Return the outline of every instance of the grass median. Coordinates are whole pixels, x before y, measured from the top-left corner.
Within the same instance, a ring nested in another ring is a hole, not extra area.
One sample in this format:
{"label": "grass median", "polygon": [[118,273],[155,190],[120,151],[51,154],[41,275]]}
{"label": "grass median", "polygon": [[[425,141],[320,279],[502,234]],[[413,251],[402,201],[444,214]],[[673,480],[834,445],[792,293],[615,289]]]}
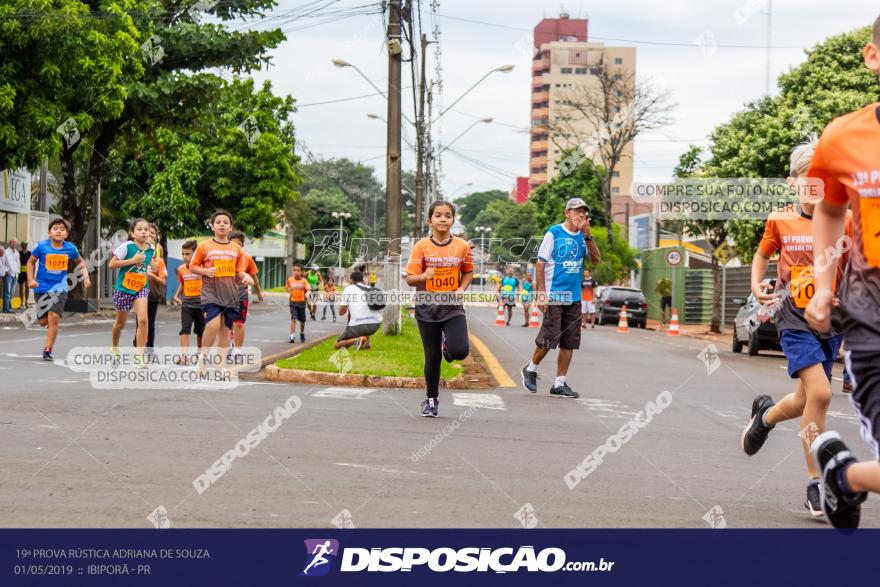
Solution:
{"label": "grass median", "polygon": [[[377,334],[371,337],[371,349],[362,351],[348,350],[353,364],[350,373],[378,376],[417,377],[423,376],[424,357],[422,345],[417,326],[411,318],[405,318],[400,336],[384,336],[381,326]],[[338,372],[338,368],[329,359],[334,352],[335,339],[330,339],[291,358],[279,360],[276,364],[279,368],[331,372]],[[444,361],[441,365],[441,378],[450,379],[461,374],[461,362],[448,363]]]}

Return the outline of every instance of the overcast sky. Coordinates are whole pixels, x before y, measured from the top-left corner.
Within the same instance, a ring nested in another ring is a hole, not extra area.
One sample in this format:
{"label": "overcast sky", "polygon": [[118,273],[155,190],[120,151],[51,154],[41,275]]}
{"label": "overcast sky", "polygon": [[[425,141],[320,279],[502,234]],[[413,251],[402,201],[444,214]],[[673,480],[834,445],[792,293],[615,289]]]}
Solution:
{"label": "overcast sky", "polygon": [[[441,0],[438,12],[443,87],[442,102],[449,105],[484,74],[499,65],[515,64],[513,73],[494,73],[442,118],[441,141],[449,142],[478,118],[492,116],[496,122],[478,125],[456,143],[453,149],[492,168],[487,170],[448,151],[443,156],[443,188],[446,196],[488,189],[511,190],[516,175],[528,175],[528,132],[530,100],[530,60],[531,30],[543,17],[557,17],[562,6],[573,17],[589,18],[589,40],[612,46],[637,47],[637,76],[671,90],[676,107],[674,124],[661,132],[639,138],[635,146],[635,179],[642,180],[668,177],[679,155],[692,143],[706,145],[706,135],[749,101],[764,94],[767,38],[766,0],[723,0],[712,2],[693,0],[621,0],[598,2],[523,0]],[[385,124],[380,120],[367,119],[367,113],[385,114],[385,99],[380,95],[326,105],[313,103],[365,95],[376,91],[352,69],[333,67],[330,59],[341,58],[358,66],[379,88],[387,85],[387,58],[384,50],[382,18],[378,15],[359,15],[329,23],[327,19],[302,19],[283,25],[289,39],[273,53],[273,66],[254,77],[272,80],[275,92],[293,95],[301,106],[294,118],[298,136],[316,156],[345,157],[374,166],[384,182]],[[777,75],[804,61],[804,50],[830,36],[872,23],[879,13],[876,3],[863,0],[778,0],[773,1],[771,67],[772,86]],[[407,65],[404,70],[405,113],[413,119],[410,73]],[[423,2],[422,21],[429,38],[433,27],[429,0]],[[281,0],[276,14],[303,6],[307,0]],[[366,0],[342,0],[326,10],[370,5]],[[408,148],[403,160],[407,168],[414,168],[414,152]],[[711,39],[719,46],[700,48],[696,39]],[[431,58],[428,78],[436,77]],[[415,133],[405,130],[411,141]],[[727,45],[758,47],[735,48]]]}

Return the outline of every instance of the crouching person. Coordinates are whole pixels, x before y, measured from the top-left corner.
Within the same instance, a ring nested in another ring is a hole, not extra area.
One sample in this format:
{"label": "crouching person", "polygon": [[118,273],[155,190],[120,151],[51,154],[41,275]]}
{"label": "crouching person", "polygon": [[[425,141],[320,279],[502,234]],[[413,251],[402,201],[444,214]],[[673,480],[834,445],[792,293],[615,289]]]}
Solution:
{"label": "crouching person", "polygon": [[369,338],[378,330],[382,318],[380,309],[371,309],[368,301],[370,288],[364,284],[364,277],[362,271],[353,271],[350,276],[350,285],[345,288],[342,294],[339,309],[339,315],[348,317],[347,327],[338,338],[334,348],[339,349],[354,346],[359,350],[365,350],[370,348]]}

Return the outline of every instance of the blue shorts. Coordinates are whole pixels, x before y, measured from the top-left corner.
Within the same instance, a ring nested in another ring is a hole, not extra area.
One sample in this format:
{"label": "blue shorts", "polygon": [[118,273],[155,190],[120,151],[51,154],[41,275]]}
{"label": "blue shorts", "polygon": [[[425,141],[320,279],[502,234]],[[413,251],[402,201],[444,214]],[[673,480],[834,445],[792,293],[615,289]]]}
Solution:
{"label": "blue shorts", "polygon": [[202,309],[205,316],[205,323],[208,324],[215,318],[222,315],[223,321],[227,328],[232,328],[233,323],[241,318],[240,308],[238,304],[231,306],[223,306],[216,304],[203,304]]}
{"label": "blue shorts", "polygon": [[791,378],[798,378],[798,371],[821,363],[827,376],[830,381],[832,367],[838,356],[843,336],[837,336],[827,339],[822,339],[810,332],[790,329],[783,329],[780,334],[780,343],[788,362],[788,372]]}

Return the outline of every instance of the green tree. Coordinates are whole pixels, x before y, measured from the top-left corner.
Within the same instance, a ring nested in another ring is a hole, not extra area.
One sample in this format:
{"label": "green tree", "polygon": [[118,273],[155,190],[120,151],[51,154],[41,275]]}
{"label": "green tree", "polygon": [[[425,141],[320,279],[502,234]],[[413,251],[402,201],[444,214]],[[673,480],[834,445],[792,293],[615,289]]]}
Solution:
{"label": "green tree", "polygon": [[[560,174],[549,182],[541,185],[534,190],[530,196],[529,201],[535,205],[535,223],[543,230],[552,225],[562,221],[566,203],[570,198],[579,197],[588,205],[592,226],[607,226],[608,220],[605,215],[605,210],[602,197],[604,170],[588,159],[583,161],[567,175]],[[566,154],[559,161],[565,160]]]}
{"label": "green tree", "polygon": [[293,204],[299,179],[295,172],[294,129],[288,119],[293,110],[293,99],[274,96],[268,81],[258,90],[251,79],[226,82],[218,77],[215,81],[214,101],[202,107],[187,134],[163,127],[156,129],[131,129],[111,152],[111,166],[105,193],[108,208],[115,211],[115,224],[130,216],[150,217],[169,237],[185,237],[204,225],[205,217],[216,208],[227,209],[234,215],[236,227],[257,238],[284,220],[279,211]]}
{"label": "green tree", "polygon": [[[880,99],[880,87],[875,76],[863,66],[862,49],[871,38],[870,28],[863,28],[831,37],[806,52],[806,61],[778,78],[779,95],[771,98],[765,97],[750,103],[727,122],[717,127],[711,136],[710,156],[703,172],[708,176],[725,177],[787,177],[791,150],[814,133],[818,133],[834,118]],[[763,231],[763,221],[734,221],[728,225],[729,235],[734,239],[739,257],[745,263],[750,263]]]}
{"label": "green tree", "polygon": [[458,218],[465,227],[469,233],[473,234],[473,227],[479,225],[475,220],[479,213],[484,210],[493,202],[509,200],[508,194],[502,190],[487,190],[489,191],[474,192],[462,197],[458,198],[454,201],[458,212]]}
{"label": "green tree", "polygon": [[75,117],[78,132],[87,133],[92,127],[116,120],[122,112],[127,94],[127,81],[143,74],[144,66],[140,49],[143,37],[132,15],[136,13],[149,13],[153,2],[132,0],[85,2],[77,0],[17,0],[0,4],[0,116],[0,169],[22,166],[35,167],[41,160],[58,154],[63,146],[63,138],[57,129],[70,117]]}
{"label": "green tree", "polygon": [[369,235],[375,237],[377,228],[384,219],[385,188],[376,176],[374,168],[345,158],[333,159],[323,159],[313,158],[308,162],[300,166],[300,175],[304,178],[299,190],[301,195],[305,196],[313,189],[327,190],[335,188],[344,193],[349,200],[360,208],[363,221]]}
{"label": "green tree", "polygon": [[[472,224],[476,226],[488,226],[493,230],[486,234],[487,243],[491,242],[490,255],[501,263],[523,261],[527,260],[526,250],[524,245],[534,238],[540,238],[541,230],[538,226],[535,219],[536,208],[533,202],[529,202],[519,205],[508,199],[492,201],[487,207],[479,213]],[[480,242],[480,233],[472,232],[468,234],[474,242]]]}
{"label": "green tree", "polygon": [[618,224],[611,224],[612,238],[609,240],[608,228],[603,226],[594,227],[591,231],[601,254],[601,262],[592,269],[593,277],[601,284],[619,284],[627,281],[631,272],[637,268],[636,258],[639,253],[638,249],[632,248],[621,235],[622,229]]}
{"label": "green tree", "polygon": [[[8,83],[0,84],[0,108],[4,113],[2,128],[16,127],[17,136],[3,129],[4,153],[6,144],[20,145],[34,141],[36,146],[8,159],[7,165],[36,164],[38,156],[60,157],[62,180],[61,211],[72,223],[71,240],[82,245],[98,189],[108,171],[110,154],[117,141],[146,134],[145,129],[169,128],[188,133],[199,109],[215,100],[216,75],[205,73],[210,68],[226,68],[236,73],[248,72],[268,62],[268,53],[285,38],[279,29],[246,31],[227,26],[230,21],[258,16],[275,5],[275,0],[239,0],[233,3],[220,2],[205,11],[217,20],[200,22],[195,7],[177,0],[131,0],[82,2],[54,0],[50,3],[22,0],[6,13],[29,12],[28,19],[3,19],[2,34],[4,80],[8,79],[7,70],[18,78],[11,92]],[[64,144],[53,130],[71,117],[81,137],[78,142]],[[30,110],[31,114],[17,115],[13,124],[8,123],[5,112]],[[23,41],[16,41],[23,34],[15,28],[28,28]]]}
{"label": "green tree", "polygon": [[[306,258],[312,258],[316,252],[320,252],[320,262],[316,261],[322,267],[336,265],[338,261],[338,242],[337,232],[340,226],[340,219],[332,216],[333,212],[347,212],[351,214],[350,218],[342,220],[342,227],[349,239],[363,237],[361,222],[360,210],[343,192],[334,186],[327,190],[313,189],[302,199],[310,211],[312,221],[309,229],[310,235],[303,234],[303,240],[306,244],[308,249]],[[343,244],[343,265],[347,266],[355,260],[351,256],[351,248]],[[316,251],[316,247],[322,246],[326,247],[320,251]],[[327,249],[327,243],[335,243]]]}
{"label": "green tree", "polygon": [[[862,49],[870,38],[870,30],[865,28],[832,37],[810,49],[804,62],[778,78],[779,95],[755,100],[713,131],[707,160],[702,162],[699,148],[693,147],[681,157],[676,177],[779,178],[788,176],[789,157],[793,148],[814,133],[818,133],[832,119],[880,98],[880,88],[875,77],[862,65]],[[760,239],[765,222],[756,220],[687,219],[683,223],[685,232],[705,237],[712,250],[731,239],[735,242],[738,255],[743,262],[750,263]],[[711,330],[720,333],[720,264],[713,255],[712,263],[714,291]]]}

